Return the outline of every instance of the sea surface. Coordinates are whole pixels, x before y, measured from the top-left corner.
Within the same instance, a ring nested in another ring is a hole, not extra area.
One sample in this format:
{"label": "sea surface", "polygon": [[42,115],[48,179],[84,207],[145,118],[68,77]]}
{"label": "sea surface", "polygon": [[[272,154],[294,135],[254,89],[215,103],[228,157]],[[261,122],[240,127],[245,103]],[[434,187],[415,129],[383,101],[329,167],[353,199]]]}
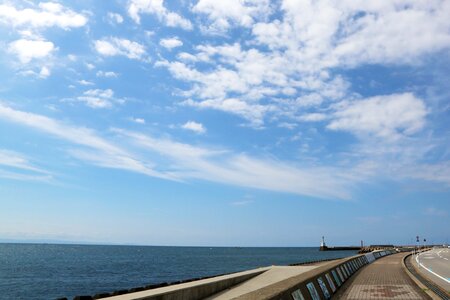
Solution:
{"label": "sea surface", "polygon": [[0,244],[0,299],[55,299],[61,297],[66,297],[70,299],[77,295],[92,295],[103,292],[109,292],[163,282],[170,282],[234,272],[271,265],[287,265],[293,263],[350,256],[356,253],[355,251],[337,251],[319,252],[318,247],[310,248],[281,248],[189,247],[127,246],[74,245],[38,244],[6,244]]}

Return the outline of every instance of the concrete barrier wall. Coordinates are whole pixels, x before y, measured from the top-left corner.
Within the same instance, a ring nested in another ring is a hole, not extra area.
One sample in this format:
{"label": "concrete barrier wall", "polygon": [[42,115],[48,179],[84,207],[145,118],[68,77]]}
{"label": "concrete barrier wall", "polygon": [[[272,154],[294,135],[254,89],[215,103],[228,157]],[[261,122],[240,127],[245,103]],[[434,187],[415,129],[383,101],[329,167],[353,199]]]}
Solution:
{"label": "concrete barrier wall", "polygon": [[215,277],[207,279],[189,282],[160,288],[115,296],[106,298],[109,300],[129,300],[133,299],[148,300],[192,300],[203,299],[209,296],[217,293],[261,274],[270,268],[266,267],[232,274]]}

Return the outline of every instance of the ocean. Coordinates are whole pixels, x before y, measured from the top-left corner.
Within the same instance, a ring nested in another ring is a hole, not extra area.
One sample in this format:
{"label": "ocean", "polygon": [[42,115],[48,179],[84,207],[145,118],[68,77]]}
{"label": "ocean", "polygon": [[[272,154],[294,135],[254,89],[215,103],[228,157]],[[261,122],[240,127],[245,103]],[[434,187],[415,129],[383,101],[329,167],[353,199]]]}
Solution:
{"label": "ocean", "polygon": [[296,247],[291,248],[209,247],[122,246],[96,245],[24,244],[6,244],[0,244],[0,299],[53,299],[64,297],[71,299],[77,295],[93,295],[99,293],[132,288],[156,283],[169,282],[216,275],[272,265],[284,265],[309,261],[344,257],[354,255],[357,251],[336,251],[320,252],[317,247],[312,248]]}

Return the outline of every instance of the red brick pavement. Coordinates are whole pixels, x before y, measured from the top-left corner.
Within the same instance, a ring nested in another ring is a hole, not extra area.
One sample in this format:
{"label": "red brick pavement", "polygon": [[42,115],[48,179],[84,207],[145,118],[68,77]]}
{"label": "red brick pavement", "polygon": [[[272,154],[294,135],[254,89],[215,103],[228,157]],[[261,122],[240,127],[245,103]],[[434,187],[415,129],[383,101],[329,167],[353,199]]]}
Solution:
{"label": "red brick pavement", "polygon": [[403,258],[408,253],[400,253],[384,257],[363,268],[352,276],[341,288],[338,293],[333,296],[333,299],[343,299],[362,300],[367,299],[376,300],[399,299],[430,299],[409,277],[403,267],[402,262]]}

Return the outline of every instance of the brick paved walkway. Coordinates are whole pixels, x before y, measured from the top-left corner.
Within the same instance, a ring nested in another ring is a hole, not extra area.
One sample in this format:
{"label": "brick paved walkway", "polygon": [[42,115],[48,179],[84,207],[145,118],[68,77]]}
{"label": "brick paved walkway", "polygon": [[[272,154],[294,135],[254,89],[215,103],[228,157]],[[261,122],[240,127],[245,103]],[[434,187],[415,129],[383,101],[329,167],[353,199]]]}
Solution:
{"label": "brick paved walkway", "polygon": [[399,253],[382,258],[365,267],[353,275],[332,299],[347,299],[358,300],[369,299],[373,300],[402,299],[431,299],[421,290],[420,290],[405,272],[406,272],[402,266],[402,259],[408,253]]}

